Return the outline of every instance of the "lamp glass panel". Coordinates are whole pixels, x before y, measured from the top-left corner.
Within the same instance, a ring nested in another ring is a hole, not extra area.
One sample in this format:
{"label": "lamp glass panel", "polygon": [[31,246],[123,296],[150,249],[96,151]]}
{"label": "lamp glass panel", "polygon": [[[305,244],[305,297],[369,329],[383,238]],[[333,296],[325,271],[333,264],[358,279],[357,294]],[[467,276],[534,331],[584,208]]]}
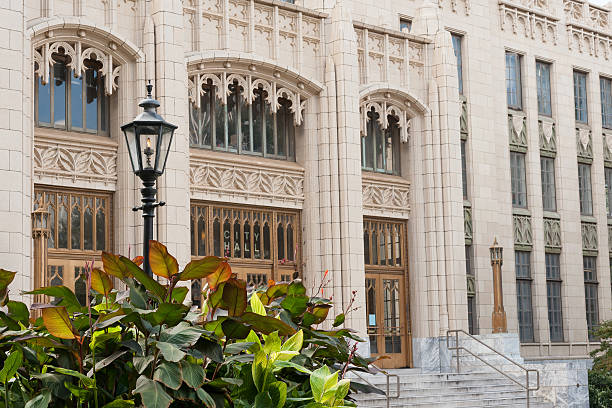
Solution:
{"label": "lamp glass panel", "polygon": [[132,167],[134,172],[137,172],[141,170],[141,166],[139,158],[140,154],[140,150],[138,146],[137,139],[135,133],[135,127],[132,123],[131,125],[123,129],[129,154]]}
{"label": "lamp glass panel", "polygon": [[[138,126],[137,131],[139,137],[140,143],[140,152],[142,163],[142,168],[145,169],[150,168],[154,168],[156,162],[156,158],[158,146],[159,130],[159,126],[154,126],[148,125],[146,126]],[[145,155],[145,151],[149,146],[152,151],[150,156]]]}
{"label": "lamp glass panel", "polygon": [[161,174],[164,172],[174,132],[174,128],[164,125],[162,128],[161,139],[159,142],[159,150],[157,153],[157,158],[155,170]]}

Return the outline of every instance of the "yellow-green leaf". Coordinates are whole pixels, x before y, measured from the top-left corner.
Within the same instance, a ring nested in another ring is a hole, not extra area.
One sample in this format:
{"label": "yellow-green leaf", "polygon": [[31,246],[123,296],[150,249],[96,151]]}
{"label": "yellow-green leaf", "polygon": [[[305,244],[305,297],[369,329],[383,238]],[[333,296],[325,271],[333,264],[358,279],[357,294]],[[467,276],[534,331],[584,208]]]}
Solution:
{"label": "yellow-green leaf", "polygon": [[65,307],[61,306],[62,307],[46,307],[42,309],[42,316],[44,324],[49,333],[59,338],[66,339],[72,339],[79,338],[71,322]]}
{"label": "yellow-green leaf", "polygon": [[126,277],[130,277],[130,275],[125,264],[121,261],[119,256],[106,252],[102,252],[102,258],[104,271],[108,274],[115,276],[120,279],[124,279]]}
{"label": "yellow-green leaf", "polygon": [[286,341],[281,347],[281,351],[291,351],[298,352],[302,349],[303,343],[303,332],[304,331],[300,330],[297,332]]}
{"label": "yellow-green leaf", "polygon": [[172,276],[178,273],[178,262],[173,256],[169,254],[166,247],[158,241],[151,240],[149,249],[149,258],[151,270],[155,275],[169,279]]}
{"label": "yellow-green leaf", "polygon": [[13,280],[17,272],[13,272],[2,269],[0,269],[0,290],[2,290],[6,289]]}
{"label": "yellow-green leaf", "polygon": [[251,297],[250,302],[252,312],[262,316],[266,316],[267,314],[264,306],[259,297],[257,293],[253,293]]}
{"label": "yellow-green leaf", "polygon": [[223,258],[212,256],[207,256],[201,259],[195,260],[190,262],[186,265],[184,270],[180,273],[180,280],[185,281],[187,280],[200,279],[204,278],[213,273],[219,268],[220,264],[224,262]]}
{"label": "yellow-green leaf", "polygon": [[232,273],[230,265],[226,262],[222,262],[214,272],[206,277],[209,286],[212,290],[216,289],[218,285],[229,280],[231,277]]}
{"label": "yellow-green leaf", "polygon": [[91,273],[91,287],[100,294],[104,294],[107,298],[113,288],[112,282],[108,275],[103,271],[97,268],[94,268]]}

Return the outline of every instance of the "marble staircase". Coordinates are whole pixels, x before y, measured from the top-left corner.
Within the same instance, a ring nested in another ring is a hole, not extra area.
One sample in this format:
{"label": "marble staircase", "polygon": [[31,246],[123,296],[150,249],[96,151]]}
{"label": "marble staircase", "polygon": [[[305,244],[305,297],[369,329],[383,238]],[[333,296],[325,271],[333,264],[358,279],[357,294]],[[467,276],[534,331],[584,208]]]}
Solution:
{"label": "marble staircase", "polygon": [[[471,371],[466,373],[440,373],[424,372],[419,369],[399,369],[395,370],[386,370],[391,374],[395,374],[399,377],[400,387],[399,398],[390,399],[389,407],[482,407],[526,407],[527,403],[525,390],[502,375],[492,370]],[[374,394],[354,394],[358,407],[387,408],[387,400],[385,396]],[[380,372],[378,375],[363,376],[367,381],[386,392],[386,376]],[[530,408],[552,408],[555,405],[535,396],[533,391],[530,395]],[[393,376],[390,380],[390,395],[395,396],[397,387],[396,380]],[[365,382],[360,378],[352,377],[354,381]]]}

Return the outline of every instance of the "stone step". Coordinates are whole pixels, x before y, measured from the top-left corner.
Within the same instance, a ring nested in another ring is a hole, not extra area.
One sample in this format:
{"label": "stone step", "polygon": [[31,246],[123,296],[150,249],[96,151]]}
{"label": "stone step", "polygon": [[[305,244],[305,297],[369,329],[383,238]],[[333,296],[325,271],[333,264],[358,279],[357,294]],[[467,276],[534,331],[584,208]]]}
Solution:
{"label": "stone step", "polygon": [[[505,397],[473,398],[441,399],[430,401],[419,401],[391,400],[389,406],[394,408],[405,407],[438,407],[459,408],[505,407],[526,407],[527,401],[525,397],[515,396],[511,397]],[[386,400],[378,401],[357,401],[358,407],[379,408],[386,408]],[[530,398],[530,408],[552,408],[554,404],[538,401],[534,398]]]}

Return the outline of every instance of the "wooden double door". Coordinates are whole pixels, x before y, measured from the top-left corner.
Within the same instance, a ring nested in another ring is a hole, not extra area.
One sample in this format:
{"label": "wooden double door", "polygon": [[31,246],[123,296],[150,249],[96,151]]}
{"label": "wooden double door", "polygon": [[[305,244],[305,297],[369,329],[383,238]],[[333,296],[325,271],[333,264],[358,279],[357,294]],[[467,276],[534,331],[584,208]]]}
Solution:
{"label": "wooden double door", "polygon": [[406,249],[406,227],[405,222],[379,219],[364,219],[364,236],[366,307],[367,328],[370,345],[370,352],[372,356],[384,356],[376,364],[382,368],[397,368],[408,367],[412,365],[411,336],[409,314],[408,275]]}

